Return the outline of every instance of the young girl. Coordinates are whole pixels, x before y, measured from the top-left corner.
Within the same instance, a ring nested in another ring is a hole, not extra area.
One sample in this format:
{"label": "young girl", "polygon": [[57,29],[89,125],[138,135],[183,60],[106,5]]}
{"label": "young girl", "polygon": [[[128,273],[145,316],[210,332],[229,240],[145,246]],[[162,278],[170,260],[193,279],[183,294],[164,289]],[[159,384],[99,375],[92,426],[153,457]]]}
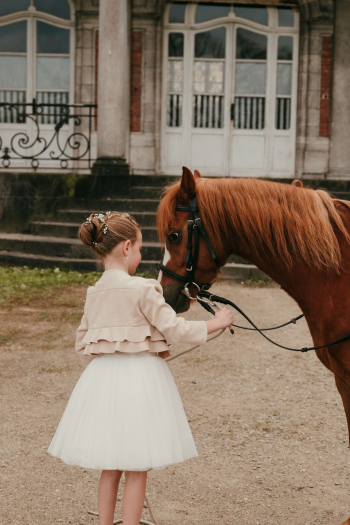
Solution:
{"label": "young girl", "polygon": [[99,525],[112,525],[120,477],[125,471],[125,487],[123,499],[123,525],[138,525],[140,520],[145,496],[147,470],[160,468],[195,457],[197,452],[176,386],[164,358],[168,356],[170,342],[205,344],[208,334],[229,326],[234,321],[231,313],[226,307],[216,313],[214,319],[207,321],[188,321],[178,316],[164,300],[161,286],[157,280],[132,276],[141,260],[142,235],[140,227],[132,217],[125,213],[92,214],[80,227],[79,238],[84,244],[89,245],[102,261],[105,270],[98,282],[88,289],[84,312],[76,337],[76,350],[87,366],[76,385],[47,452],[69,464],[102,470],[98,493]]}

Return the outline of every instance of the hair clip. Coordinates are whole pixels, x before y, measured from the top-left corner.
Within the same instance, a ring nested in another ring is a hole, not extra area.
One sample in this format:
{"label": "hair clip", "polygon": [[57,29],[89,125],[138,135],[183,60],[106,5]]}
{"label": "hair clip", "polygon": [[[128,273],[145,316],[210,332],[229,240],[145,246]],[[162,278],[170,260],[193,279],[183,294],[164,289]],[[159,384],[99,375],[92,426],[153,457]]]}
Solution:
{"label": "hair clip", "polygon": [[98,244],[98,243],[94,241],[92,241],[92,245],[96,246],[97,248]]}
{"label": "hair clip", "polygon": [[108,225],[105,223],[103,227],[102,232],[104,234],[106,234],[108,229]]}
{"label": "hair clip", "polygon": [[88,217],[85,222],[85,224],[91,224],[92,220],[91,222],[91,217]]}

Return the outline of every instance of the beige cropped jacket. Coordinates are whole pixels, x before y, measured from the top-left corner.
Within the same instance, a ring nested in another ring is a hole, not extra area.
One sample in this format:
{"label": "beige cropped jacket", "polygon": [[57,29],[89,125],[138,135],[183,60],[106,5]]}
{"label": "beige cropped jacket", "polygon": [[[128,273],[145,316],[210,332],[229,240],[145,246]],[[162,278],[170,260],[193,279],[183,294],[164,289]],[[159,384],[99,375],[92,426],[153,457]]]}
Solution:
{"label": "beige cropped jacket", "polygon": [[75,348],[85,365],[99,354],[119,352],[127,353],[146,352],[156,354],[168,351],[171,343],[205,344],[207,337],[207,326],[205,321],[189,321],[177,316],[173,309],[165,302],[161,285],[157,280],[131,276],[122,270],[106,270],[95,285],[88,288],[84,312],[80,325],[77,331]]}

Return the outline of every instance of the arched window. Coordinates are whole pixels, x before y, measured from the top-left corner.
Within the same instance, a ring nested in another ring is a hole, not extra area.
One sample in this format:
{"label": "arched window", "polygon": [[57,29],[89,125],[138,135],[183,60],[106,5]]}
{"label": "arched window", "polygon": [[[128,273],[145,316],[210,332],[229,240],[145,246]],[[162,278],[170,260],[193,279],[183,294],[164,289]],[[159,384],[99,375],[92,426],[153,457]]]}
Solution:
{"label": "arched window", "polygon": [[[73,85],[72,55],[74,22],[72,6],[68,0],[13,0],[0,3],[0,102],[26,103],[36,99],[37,103],[64,104],[72,103]],[[0,122],[15,122],[17,117],[9,110],[2,108],[0,112]],[[55,106],[50,109],[53,117],[45,117],[45,123],[55,122]]]}

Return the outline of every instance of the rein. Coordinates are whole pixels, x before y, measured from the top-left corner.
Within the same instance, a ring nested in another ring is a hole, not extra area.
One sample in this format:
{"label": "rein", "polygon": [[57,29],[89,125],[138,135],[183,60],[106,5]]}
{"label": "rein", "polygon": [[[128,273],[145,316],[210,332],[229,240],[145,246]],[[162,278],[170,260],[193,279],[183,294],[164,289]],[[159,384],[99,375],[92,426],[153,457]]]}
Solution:
{"label": "rein", "polygon": [[[194,193],[188,206],[177,205],[175,210],[189,212],[187,248],[185,262],[187,271],[187,275],[183,276],[167,268],[162,261],[159,263],[157,269],[162,271],[166,275],[185,284],[181,293],[185,295],[191,300],[198,300],[203,308],[215,316],[215,311],[212,307],[218,307],[217,303],[229,305],[244,317],[252,327],[244,327],[232,324],[231,326],[246,330],[257,331],[267,340],[274,345],[285,350],[304,353],[313,350],[325,348],[350,340],[350,334],[328,344],[319,346],[308,347],[304,347],[300,349],[286,347],[272,340],[262,332],[274,330],[284,327],[292,323],[294,324],[305,315],[302,314],[281,325],[275,327],[260,329],[254,323],[236,304],[225,298],[207,292],[211,285],[210,283],[202,284],[195,283],[194,277],[199,251],[199,235],[202,235],[211,256],[219,268],[222,266],[219,261],[212,246],[198,214],[198,207],[196,194]],[[197,297],[192,297],[189,290],[188,285],[194,285],[197,289]],[[231,334],[235,333],[231,327],[230,327]]]}

